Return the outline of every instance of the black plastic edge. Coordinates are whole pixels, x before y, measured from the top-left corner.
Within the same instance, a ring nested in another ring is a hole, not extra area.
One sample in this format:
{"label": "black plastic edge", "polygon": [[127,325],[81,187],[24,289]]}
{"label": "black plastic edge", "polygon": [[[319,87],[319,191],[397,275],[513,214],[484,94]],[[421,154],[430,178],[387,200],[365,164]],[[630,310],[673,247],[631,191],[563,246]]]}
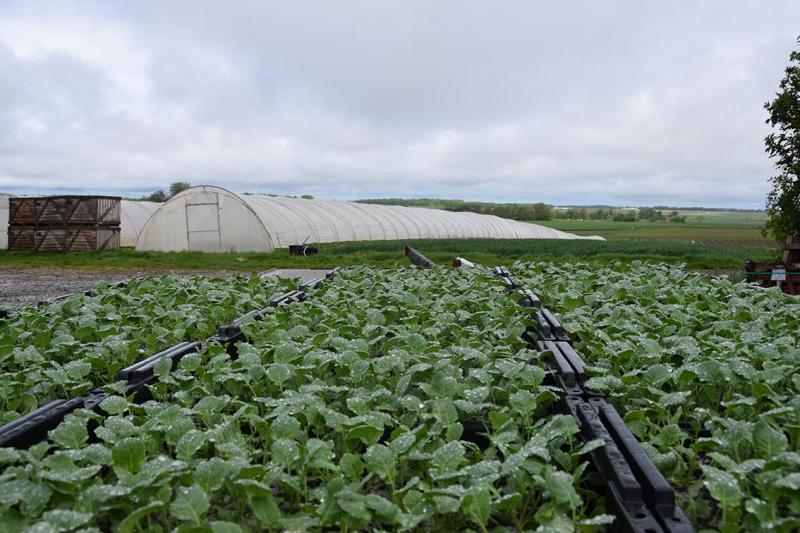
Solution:
{"label": "black plastic edge", "polygon": [[[582,387],[585,377],[585,362],[574,348],[560,323],[548,309],[536,310],[534,315],[538,327],[530,328],[522,335],[525,340],[539,349],[550,353],[548,374],[563,391],[564,395],[558,405],[578,421],[583,441],[601,439],[605,445],[589,452],[593,464],[605,481],[609,495],[617,508],[618,518],[610,528],[615,531],[689,533],[696,531],[676,501],[674,490],[645,453],[639,442],[625,424],[618,412],[606,402],[604,394],[587,392]],[[548,336],[542,320],[552,329]],[[523,307],[529,307],[524,298],[518,302]],[[531,335],[532,328],[538,339]]]}
{"label": "black plastic edge", "polygon": [[582,385],[586,379],[585,368],[585,364],[583,359],[569,342],[561,341],[555,341],[554,344],[573,369],[575,373],[577,382]]}
{"label": "black plastic edge", "polygon": [[543,314],[540,309],[534,309],[533,318],[535,322],[533,326],[534,331],[541,340],[557,340],[553,334],[550,325]]}
{"label": "black plastic edge", "polygon": [[202,343],[198,341],[193,342],[183,342],[173,347],[158,353],[125,369],[121,370],[118,375],[120,380],[124,380],[131,384],[139,382],[153,375],[154,368],[159,361],[168,357],[172,359],[172,368],[174,368],[180,360],[185,355],[199,351],[202,347]]}
{"label": "black plastic edge", "polygon": [[297,290],[304,292],[314,288],[318,285],[323,282],[327,279],[326,275],[306,281],[298,285]]}
{"label": "black plastic edge", "polygon": [[687,517],[676,503],[676,499],[674,490],[650,459],[637,439],[628,428],[615,408],[604,400],[597,398],[591,398],[590,404],[608,429],[618,447],[622,452],[643,488],[645,500],[655,511],[657,516],[666,530],[678,532],[691,532],[693,528]]}
{"label": "black plastic edge", "polygon": [[232,337],[241,332],[241,327],[248,318],[255,320],[260,320],[267,311],[263,309],[259,310],[255,310],[247,313],[241,316],[229,323],[219,328],[218,329],[217,334],[221,337]]}
{"label": "black plastic edge", "polygon": [[546,308],[542,308],[541,311],[544,317],[547,321],[550,326],[551,331],[553,336],[557,339],[561,341],[569,341],[569,338],[566,333],[560,322],[553,314],[550,310]]}
{"label": "black plastic edge", "polygon": [[303,299],[306,295],[301,291],[296,289],[278,296],[274,298],[269,301],[269,307],[277,307],[285,305],[294,300],[299,300]]}
{"label": "black plastic edge", "polygon": [[522,307],[531,308],[541,309],[542,305],[540,298],[532,291],[528,289],[524,289],[522,292],[523,298],[518,302]]}
{"label": "black plastic edge", "polygon": [[617,512],[617,519],[612,526],[613,530],[641,532],[663,532],[661,524],[644,502],[642,487],[610,434],[591,405],[580,398],[568,396],[563,400],[569,411],[579,424],[581,437],[586,442],[597,439],[603,440],[604,445],[589,452],[593,463],[605,481],[608,491],[607,495],[613,499]]}
{"label": "black plastic edge", "polygon": [[83,406],[88,396],[84,395],[68,400],[57,400],[50,402],[20,418],[0,427],[0,447],[27,447],[40,441],[45,437],[48,431],[56,427],[64,418],[67,414]]}

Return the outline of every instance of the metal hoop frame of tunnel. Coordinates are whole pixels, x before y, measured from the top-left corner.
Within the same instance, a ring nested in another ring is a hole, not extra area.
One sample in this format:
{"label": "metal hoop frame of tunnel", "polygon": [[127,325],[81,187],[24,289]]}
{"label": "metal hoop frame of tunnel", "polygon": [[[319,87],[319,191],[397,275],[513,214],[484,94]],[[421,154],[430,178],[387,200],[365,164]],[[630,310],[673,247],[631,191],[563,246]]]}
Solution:
{"label": "metal hoop frame of tunnel", "polygon": [[136,246],[137,250],[226,252],[266,252],[299,244],[355,241],[476,238],[497,239],[578,239],[583,237],[541,226],[487,215],[431,209],[312,199],[290,198],[257,194],[236,194],[217,186],[196,186],[181,192],[160,207],[149,219],[140,233]]}

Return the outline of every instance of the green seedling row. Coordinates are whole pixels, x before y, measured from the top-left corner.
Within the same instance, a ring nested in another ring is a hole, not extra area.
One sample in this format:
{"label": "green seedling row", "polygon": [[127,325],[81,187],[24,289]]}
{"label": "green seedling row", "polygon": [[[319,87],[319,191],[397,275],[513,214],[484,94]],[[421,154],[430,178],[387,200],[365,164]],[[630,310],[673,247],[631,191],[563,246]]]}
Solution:
{"label": "green seedling row", "polygon": [[[588,458],[602,441],[581,442],[574,417],[551,413],[561,391],[545,383],[547,357],[520,339],[525,328],[515,294],[509,293],[486,271],[355,269],[311,291],[308,300],[271,311],[261,320],[243,324],[248,341],[238,343],[234,360],[223,346],[210,343],[203,351],[185,356],[174,370],[168,362],[157,367],[152,400],[139,405],[110,387],[99,413],[75,411],[41,443],[26,450],[0,449],[0,529],[7,531],[279,531],[283,530],[544,531],[591,531],[608,527],[616,518]],[[680,268],[646,264],[566,265],[519,263],[511,268],[523,287],[533,289],[560,320],[589,365],[586,388],[605,393],[678,493],[679,501],[698,529],[794,531],[800,515],[798,338],[800,310],[796,299],[724,280],[689,274]],[[242,312],[214,320],[211,330]]]}
{"label": "green seedling row", "polygon": [[54,399],[75,397],[95,387],[115,382],[119,371],[133,363],[182,341],[203,339],[216,332],[216,328],[245,312],[266,306],[270,299],[292,286],[276,277],[238,276],[226,279],[211,279],[198,276],[186,277],[166,276],[131,280],[124,286],[100,285],[90,295],[80,294],[34,307],[24,308],[8,319],[0,320],[0,424],[8,423]]}
{"label": "green seedling row", "polygon": [[345,274],[314,290],[307,301],[277,309],[243,326],[249,342],[239,342],[235,360],[219,344],[183,358],[174,371],[167,362],[155,369],[159,380],[151,389],[153,400],[140,405],[114,394],[99,406],[106,416],[78,410],[51,432],[49,440],[26,450],[3,449],[3,523],[10,532],[28,527],[130,531],[369,530],[532,530],[537,528],[593,530],[613,520],[587,469],[589,452],[601,442],[581,443],[574,418],[550,413],[558,393],[545,384],[541,357],[520,339],[523,329],[516,302],[486,273],[402,270],[376,272],[363,269]]}
{"label": "green seedling row", "polygon": [[773,289],[767,290],[728,280],[689,273],[678,267],[640,263],[616,264],[605,266],[589,264],[517,264],[511,269],[526,287],[534,288],[545,305],[558,312],[562,324],[576,340],[575,347],[585,355],[589,377],[583,388],[605,394],[643,445],[653,461],[678,492],[680,503],[697,527],[729,531],[796,531],[800,526],[800,302]]}

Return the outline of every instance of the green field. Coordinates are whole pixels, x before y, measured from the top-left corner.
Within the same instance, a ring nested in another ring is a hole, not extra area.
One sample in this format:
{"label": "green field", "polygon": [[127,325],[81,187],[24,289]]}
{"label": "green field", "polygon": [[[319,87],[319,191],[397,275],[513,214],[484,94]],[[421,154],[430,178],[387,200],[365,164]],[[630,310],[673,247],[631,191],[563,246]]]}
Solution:
{"label": "green field", "polygon": [[384,241],[322,244],[319,255],[308,257],[291,257],[285,249],[270,253],[138,252],[129,248],[113,251],[63,254],[53,253],[0,252],[0,266],[86,268],[116,270],[144,269],[148,270],[171,269],[192,269],[205,270],[222,269],[246,271],[261,270],[275,267],[316,268],[330,268],[340,266],[367,265],[385,267],[409,263],[404,254],[404,244],[412,245],[438,264],[449,264],[456,255],[484,265],[506,264],[518,260],[534,261],[621,260],[625,261],[650,260],[684,265],[693,269],[728,270],[741,270],[746,260],[775,261],[780,253],[777,247],[756,245],[726,246],[677,240],[610,240],[606,241],[572,240],[505,240],[453,239],[448,240]]}
{"label": "green field", "polygon": [[532,223],[581,235],[600,235],[609,240],[681,240],[721,247],[775,246],[774,242],[761,236],[760,228],[766,219],[764,213],[752,211],[716,211],[680,210],[679,213],[687,218],[686,223],[678,223],[662,221],[654,222],[647,221],[623,222],[600,220],[568,220],[530,221]]}

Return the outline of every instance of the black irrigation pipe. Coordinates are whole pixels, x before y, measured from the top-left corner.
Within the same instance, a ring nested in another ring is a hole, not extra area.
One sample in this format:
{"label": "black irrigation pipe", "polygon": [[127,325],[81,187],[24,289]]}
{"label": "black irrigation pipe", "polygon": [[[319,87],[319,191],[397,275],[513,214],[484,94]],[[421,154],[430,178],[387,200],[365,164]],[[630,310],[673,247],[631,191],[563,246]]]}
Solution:
{"label": "black irrigation pipe", "polygon": [[503,267],[494,267],[491,272],[500,278],[509,293],[518,292],[522,297],[518,303],[533,315],[533,325],[527,328],[524,338],[530,345],[548,354],[549,380],[564,391],[556,409],[571,414],[579,424],[582,441],[601,439],[605,445],[589,452],[592,463],[605,484],[606,492],[617,508],[619,518],[611,525],[614,530],[647,533],[683,533],[694,532],[694,528],[676,501],[675,492],[647,455],[614,407],[607,402],[603,394],[591,392],[583,387],[586,377],[584,360],[574,348],[566,332],[554,315],[542,305],[540,298],[530,290],[526,289]]}
{"label": "black irrigation pipe", "polygon": [[[135,403],[141,403],[152,398],[148,386],[158,381],[154,371],[157,363],[167,358],[171,359],[173,370],[184,356],[200,351],[209,343],[218,343],[224,346],[231,357],[237,357],[236,343],[245,339],[242,327],[247,320],[261,320],[271,309],[285,306],[292,302],[304,301],[309,290],[336,275],[339,269],[333,269],[324,276],[301,283],[296,289],[271,299],[267,308],[250,312],[219,328],[217,333],[205,341],[183,342],[148,357],[129,366],[118,373],[118,380],[127,382],[123,393],[126,397],[132,397]],[[100,386],[76,398],[55,400],[18,419],[0,427],[0,447],[27,448],[45,439],[49,431],[58,426],[68,414],[78,409],[86,409],[98,413],[100,403],[109,396]]]}

